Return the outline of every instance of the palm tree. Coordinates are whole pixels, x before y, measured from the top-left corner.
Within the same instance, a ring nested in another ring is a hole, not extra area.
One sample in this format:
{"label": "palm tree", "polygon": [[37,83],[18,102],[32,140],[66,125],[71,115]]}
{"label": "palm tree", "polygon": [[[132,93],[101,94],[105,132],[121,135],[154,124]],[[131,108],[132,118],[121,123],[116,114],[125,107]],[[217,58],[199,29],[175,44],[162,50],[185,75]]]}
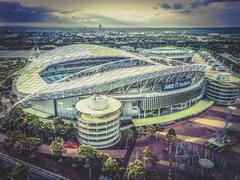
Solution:
{"label": "palm tree", "polygon": [[88,168],[89,168],[89,179],[91,179],[92,175],[91,171],[91,167],[93,159],[96,157],[96,151],[92,146],[88,145],[81,145],[77,151],[77,156],[78,158],[82,157],[85,158],[85,167]]}
{"label": "palm tree", "polygon": [[54,139],[50,145],[51,152],[53,156],[59,157],[59,158],[58,162],[62,162],[63,160],[61,159],[62,155],[62,154],[67,152],[66,148],[64,147],[64,143],[63,139],[59,138],[56,138],[55,141]]}

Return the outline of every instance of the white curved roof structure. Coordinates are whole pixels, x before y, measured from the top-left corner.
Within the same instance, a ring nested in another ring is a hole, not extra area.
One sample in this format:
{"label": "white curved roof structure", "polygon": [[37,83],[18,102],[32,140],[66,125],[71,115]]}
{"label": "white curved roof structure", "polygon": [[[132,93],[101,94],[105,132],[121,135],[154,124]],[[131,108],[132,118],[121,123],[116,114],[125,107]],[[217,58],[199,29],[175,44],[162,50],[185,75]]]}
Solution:
{"label": "white curved roof structure", "polygon": [[[129,84],[140,83],[149,79],[160,78],[158,77],[185,72],[202,72],[206,69],[204,65],[188,65],[170,66],[159,64],[140,56],[120,50],[110,48],[96,45],[85,45],[79,44],[77,45],[71,45],[63,47],[47,52],[32,62],[20,72],[18,77],[15,79],[13,88],[14,92],[23,98],[28,99],[34,98],[41,99],[62,98],[67,97],[84,95],[96,93],[101,93],[129,85]],[[71,74],[61,78],[54,82],[49,84],[42,78],[41,74],[47,67],[56,65],[63,63],[70,63],[74,60],[82,61],[82,59],[86,60],[90,58],[106,58],[110,56],[113,60],[107,63],[101,64],[75,72]]]}
{"label": "white curved roof structure", "polygon": [[133,54],[128,52],[115,49],[102,46],[95,45],[75,44],[76,45],[71,45],[57,48],[45,53],[39,57],[35,59],[26,67],[20,71],[20,76],[15,80],[16,86],[16,90],[21,93],[26,94],[30,94],[34,93],[38,91],[47,85],[40,75],[41,72],[50,65],[66,62],[74,60],[78,60],[91,58],[110,57],[134,58],[139,58],[139,56]]}

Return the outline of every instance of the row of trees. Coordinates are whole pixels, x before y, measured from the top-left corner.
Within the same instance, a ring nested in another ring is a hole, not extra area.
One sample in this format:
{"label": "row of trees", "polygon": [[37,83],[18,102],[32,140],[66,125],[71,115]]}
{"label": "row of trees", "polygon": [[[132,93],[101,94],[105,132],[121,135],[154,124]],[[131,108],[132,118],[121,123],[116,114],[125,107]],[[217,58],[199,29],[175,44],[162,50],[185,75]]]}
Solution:
{"label": "row of trees", "polygon": [[[96,176],[97,172],[101,172],[105,174],[107,176],[112,178],[113,179],[117,179],[120,175],[121,169],[118,162],[107,154],[103,153],[97,153],[97,152],[92,146],[88,145],[82,145],[77,149],[75,157],[73,160],[78,160],[72,164],[73,168],[77,166],[78,161],[84,162],[84,167],[88,169],[89,177],[89,179],[91,179],[93,175],[92,173],[92,169],[94,169],[94,176],[95,174]],[[59,163],[63,161],[62,156],[66,152],[66,148],[64,147],[64,143],[63,139],[57,138],[51,143],[50,147],[53,157],[59,158],[58,159]]]}
{"label": "row of trees", "polygon": [[1,130],[6,131],[10,131],[8,130],[14,131],[19,130],[21,131],[28,136],[38,137],[42,139],[42,141],[50,142],[56,137],[62,137],[66,140],[75,140],[75,129],[72,123],[63,121],[61,118],[57,117],[52,121],[48,121],[44,122],[39,119],[38,117],[31,115],[27,115],[21,112],[16,112],[19,114],[15,117],[17,118],[7,119],[1,123]]}
{"label": "row of trees", "polygon": [[163,128],[165,127],[159,124],[155,125],[152,125],[137,127],[136,131],[137,130],[138,137],[147,136],[152,140],[154,140],[155,139],[156,141],[159,137],[160,132],[163,132],[165,128]]}
{"label": "row of trees", "polygon": [[4,144],[7,149],[12,152],[19,154],[25,154],[30,156],[31,157],[35,157],[37,151],[40,144],[41,144],[41,140],[40,138],[32,137],[28,137],[23,133],[20,131],[9,131],[6,133],[6,137],[4,140]]}

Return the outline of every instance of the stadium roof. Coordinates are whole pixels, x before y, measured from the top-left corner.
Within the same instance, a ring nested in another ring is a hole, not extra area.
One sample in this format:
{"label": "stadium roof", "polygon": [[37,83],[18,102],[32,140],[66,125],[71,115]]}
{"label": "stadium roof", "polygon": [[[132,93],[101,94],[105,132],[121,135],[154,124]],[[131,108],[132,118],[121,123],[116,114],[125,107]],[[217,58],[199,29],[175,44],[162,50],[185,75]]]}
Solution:
{"label": "stadium roof", "polygon": [[159,52],[164,53],[186,53],[186,54],[191,52],[189,49],[180,47],[172,46],[166,46],[162,47],[156,47],[151,49],[147,49],[144,51],[149,52],[156,52],[157,54],[157,52],[161,53]]}
{"label": "stadium roof", "polygon": [[27,66],[20,71],[20,75],[16,81],[16,87],[19,92],[26,94],[30,94],[36,92],[43,87],[48,85],[42,78],[40,74],[46,67],[50,65],[74,60],[79,59],[77,60],[90,58],[107,57],[112,57],[139,58],[140,56],[124,51],[107,47],[97,45],[79,44],[75,44],[57,48],[53,50],[47,52],[35,59]]}
{"label": "stadium roof", "polygon": [[[46,53],[35,59],[27,66],[19,72],[19,77],[14,80],[15,85],[13,87],[13,91],[17,94],[21,95],[24,97],[35,94],[35,97],[41,97],[41,99],[48,99],[51,95],[51,98],[63,98],[67,96],[80,95],[88,94],[89,92],[94,93],[100,93],[142,81],[166,75],[190,71],[202,72],[206,69],[204,65],[192,65],[168,66],[157,63],[141,56],[124,51],[96,45],[83,45],[80,44],[76,45],[71,45],[53,50]],[[86,59],[87,57],[92,58],[109,57],[113,57],[113,61],[112,62],[99,65],[80,71],[69,76],[56,81],[51,84],[46,83],[39,74],[50,65],[56,64],[62,62],[67,62],[71,60],[75,60]],[[124,57],[123,60],[114,61],[114,57]]]}

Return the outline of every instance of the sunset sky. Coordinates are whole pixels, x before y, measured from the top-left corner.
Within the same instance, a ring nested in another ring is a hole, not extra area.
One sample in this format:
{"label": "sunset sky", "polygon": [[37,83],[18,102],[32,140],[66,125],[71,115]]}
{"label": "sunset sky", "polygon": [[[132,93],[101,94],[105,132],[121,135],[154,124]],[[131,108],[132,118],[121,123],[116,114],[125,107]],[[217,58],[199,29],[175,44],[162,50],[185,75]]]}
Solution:
{"label": "sunset sky", "polygon": [[221,26],[240,26],[240,0],[123,0],[119,1],[115,0],[22,0],[16,1],[12,0],[0,1],[0,26],[11,25],[34,26],[59,27],[98,27],[99,23],[104,27],[178,27]]}

